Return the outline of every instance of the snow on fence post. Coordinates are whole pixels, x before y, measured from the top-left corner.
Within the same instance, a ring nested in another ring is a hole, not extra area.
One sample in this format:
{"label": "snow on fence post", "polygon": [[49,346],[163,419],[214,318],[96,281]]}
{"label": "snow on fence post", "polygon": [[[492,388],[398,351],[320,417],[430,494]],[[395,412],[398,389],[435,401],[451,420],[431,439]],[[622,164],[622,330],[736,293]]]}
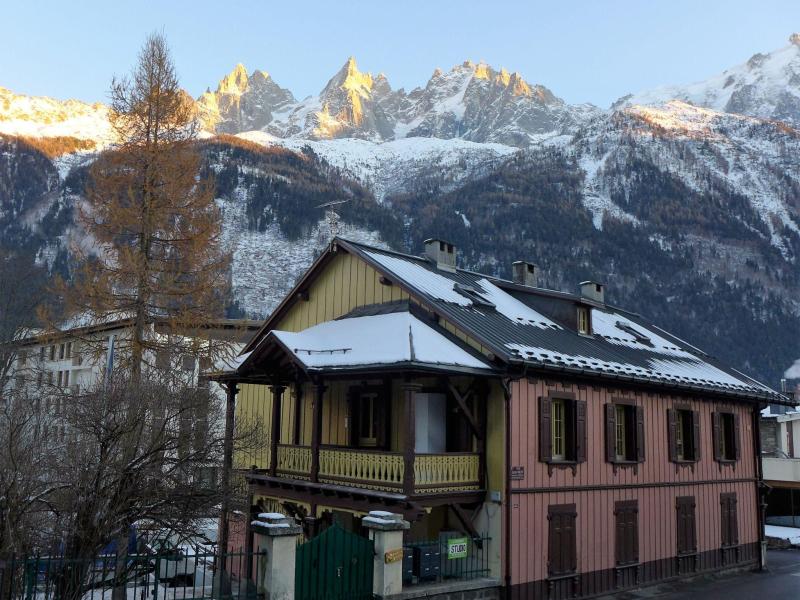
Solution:
{"label": "snow on fence post", "polygon": [[296,556],[296,537],[303,529],[281,513],[261,513],[251,524],[254,535],[254,550],[259,553],[256,574],[257,592],[269,600],[294,600]]}
{"label": "snow on fence post", "polygon": [[402,592],[403,531],[409,529],[410,523],[402,519],[402,515],[384,511],[372,511],[362,519],[362,525],[369,530],[369,538],[374,541],[374,552],[373,595],[384,598]]}

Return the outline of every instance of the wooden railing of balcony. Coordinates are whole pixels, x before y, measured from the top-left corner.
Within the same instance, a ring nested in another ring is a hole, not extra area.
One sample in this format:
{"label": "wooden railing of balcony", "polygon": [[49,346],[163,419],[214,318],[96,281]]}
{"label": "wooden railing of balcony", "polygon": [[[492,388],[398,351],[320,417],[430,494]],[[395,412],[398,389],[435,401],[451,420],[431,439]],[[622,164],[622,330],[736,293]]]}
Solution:
{"label": "wooden railing of balcony", "polygon": [[[405,471],[403,455],[399,453],[337,447],[321,447],[319,458],[320,469],[319,474],[320,481],[349,484],[383,490],[398,491],[402,489]],[[476,453],[443,453],[439,454],[417,454],[414,459],[414,493],[432,493],[478,489],[480,480],[480,455]],[[311,462],[310,449],[305,447],[285,447],[286,451],[279,449],[278,472],[308,474]],[[291,468],[282,466],[281,457],[285,451],[287,466],[291,460]],[[289,456],[288,449],[298,450],[297,455]]]}
{"label": "wooden railing of balcony", "polygon": [[320,449],[319,463],[320,467],[319,476],[320,480],[329,480],[337,482],[350,482],[362,486],[378,489],[396,490],[402,487],[404,471],[403,454],[397,453],[340,448],[325,447]]}
{"label": "wooden railing of balcony", "polygon": [[448,453],[444,454],[417,454],[414,459],[415,491],[419,493],[439,491],[462,490],[471,490],[478,489],[480,478],[480,455],[476,453]]}
{"label": "wooden railing of balcony", "polygon": [[307,446],[300,446],[279,444],[277,451],[277,472],[281,474],[286,474],[307,480],[310,474],[312,458],[311,448]]}

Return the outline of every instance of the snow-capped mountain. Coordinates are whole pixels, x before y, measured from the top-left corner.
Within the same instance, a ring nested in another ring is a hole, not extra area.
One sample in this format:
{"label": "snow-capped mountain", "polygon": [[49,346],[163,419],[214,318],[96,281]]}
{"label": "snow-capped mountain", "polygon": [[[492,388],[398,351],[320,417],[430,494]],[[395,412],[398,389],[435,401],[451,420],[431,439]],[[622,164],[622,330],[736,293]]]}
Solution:
{"label": "snow-capped mountain", "polygon": [[669,85],[627,96],[621,99],[615,106],[642,104],[649,105],[659,104],[675,99],[715,110],[783,121],[800,128],[800,33],[793,33],[789,39],[789,45],[766,54],[757,53],[745,63],[736,66],[706,80],[688,85]]}
{"label": "snow-capped mountain", "polygon": [[263,128],[273,120],[273,113],[278,112],[295,103],[295,99],[291,92],[277,85],[266,71],[257,70],[250,76],[242,64],[238,64],[233,71],[220,81],[215,92],[207,91],[198,98],[197,103],[204,124],[208,129],[222,133],[235,133]]}
{"label": "snow-capped mountain", "polygon": [[108,107],[99,103],[90,104],[76,100],[57,100],[47,97],[39,97],[16,94],[10,90],[0,87],[0,133],[11,135],[42,137],[70,137],[97,142],[102,142],[111,138],[111,132],[108,120]]}
{"label": "snow-capped mountain", "polygon": [[589,105],[569,106],[544,86],[528,84],[520,74],[467,61],[447,72],[437,69],[425,86],[407,93],[403,90],[393,90],[384,74],[375,75],[359,71],[355,60],[352,56],[328,82],[319,94],[297,102],[291,102],[291,94],[270,80],[269,95],[256,90],[253,80],[260,71],[249,77],[241,64],[221,81],[216,92],[207,92],[197,101],[209,116],[206,120],[208,126],[219,132],[234,133],[258,129],[280,138],[323,139],[354,138],[378,142],[413,137],[429,137],[500,143],[524,148],[544,136],[570,131],[599,110]]}

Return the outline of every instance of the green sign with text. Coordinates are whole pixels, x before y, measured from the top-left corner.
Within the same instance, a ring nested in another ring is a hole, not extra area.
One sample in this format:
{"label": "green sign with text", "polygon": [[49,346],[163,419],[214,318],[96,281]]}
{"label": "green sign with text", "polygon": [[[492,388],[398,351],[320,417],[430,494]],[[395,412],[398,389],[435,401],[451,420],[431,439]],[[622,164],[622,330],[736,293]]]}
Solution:
{"label": "green sign with text", "polygon": [[468,554],[468,538],[464,537],[465,538],[452,538],[447,541],[447,556],[448,560],[466,558]]}

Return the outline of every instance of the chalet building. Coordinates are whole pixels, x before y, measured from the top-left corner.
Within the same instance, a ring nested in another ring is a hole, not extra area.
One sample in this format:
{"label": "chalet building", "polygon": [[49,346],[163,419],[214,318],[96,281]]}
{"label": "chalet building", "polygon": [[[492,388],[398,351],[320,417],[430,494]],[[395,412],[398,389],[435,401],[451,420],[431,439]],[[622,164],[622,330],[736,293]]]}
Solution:
{"label": "chalet building", "polygon": [[[268,447],[232,456],[233,471],[247,483],[247,501],[238,510],[273,510],[293,515],[313,537],[332,521],[359,533],[361,517],[375,508],[403,515],[411,523],[403,546],[456,534],[472,539],[471,551],[480,557],[481,574],[517,598],[562,598],[585,597],[717,569],[760,564],[762,533],[758,416],[765,404],[786,402],[786,398],[636,315],[605,303],[603,284],[583,282],[579,295],[537,288],[535,266],[521,261],[513,265],[514,281],[457,269],[454,246],[439,240],[427,240],[424,257],[405,255],[337,238],[298,282],[228,370],[213,377],[228,388],[229,407],[238,422],[257,423],[268,434]],[[249,544],[248,518],[231,516],[223,536],[231,546]],[[427,579],[425,560],[409,561],[407,584]],[[441,560],[439,577],[447,577],[448,561]]]}

